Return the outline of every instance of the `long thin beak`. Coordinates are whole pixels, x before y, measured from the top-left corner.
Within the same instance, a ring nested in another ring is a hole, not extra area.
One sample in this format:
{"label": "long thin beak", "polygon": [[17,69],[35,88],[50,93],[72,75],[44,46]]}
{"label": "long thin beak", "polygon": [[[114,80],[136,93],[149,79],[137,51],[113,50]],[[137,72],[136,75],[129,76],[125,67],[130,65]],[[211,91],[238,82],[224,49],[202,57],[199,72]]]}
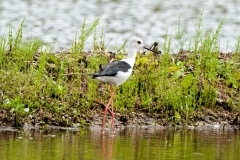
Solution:
{"label": "long thin beak", "polygon": [[144,46],[144,49],[151,51],[157,54],[161,54],[161,51],[155,51],[149,48]]}

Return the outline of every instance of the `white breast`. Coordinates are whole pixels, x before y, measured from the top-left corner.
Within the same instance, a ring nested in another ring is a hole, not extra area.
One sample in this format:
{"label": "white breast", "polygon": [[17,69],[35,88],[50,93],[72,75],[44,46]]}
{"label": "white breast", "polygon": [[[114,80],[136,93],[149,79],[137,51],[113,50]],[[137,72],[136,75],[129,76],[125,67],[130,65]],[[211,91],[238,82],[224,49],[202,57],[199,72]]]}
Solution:
{"label": "white breast", "polygon": [[125,72],[119,71],[116,76],[108,76],[96,77],[97,80],[98,78],[98,80],[109,84],[118,86],[125,82],[130,76],[132,72],[132,69],[129,69],[128,72]]}

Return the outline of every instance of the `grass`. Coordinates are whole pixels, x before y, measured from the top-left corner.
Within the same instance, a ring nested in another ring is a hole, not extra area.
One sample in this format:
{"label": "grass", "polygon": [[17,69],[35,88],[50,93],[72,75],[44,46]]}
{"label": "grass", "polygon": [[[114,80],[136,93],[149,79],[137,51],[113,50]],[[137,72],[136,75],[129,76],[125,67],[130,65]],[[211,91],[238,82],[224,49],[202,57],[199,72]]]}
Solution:
{"label": "grass", "polygon": [[[86,75],[98,70],[100,64],[104,65],[109,62],[111,58],[120,59],[125,56],[117,53],[126,51],[123,47],[115,54],[106,51],[106,45],[104,41],[104,32],[102,31],[99,42],[96,32],[96,27],[98,24],[99,18],[92,23],[88,25],[84,22],[81,29],[81,35],[74,38],[70,51],[64,51],[56,53],[52,53],[46,50],[40,51],[40,48],[43,43],[38,39],[22,40],[22,28],[25,20],[23,20],[16,34],[13,34],[10,26],[8,34],[0,38],[0,108],[15,114],[16,118],[15,124],[21,126],[24,122],[24,119],[29,115],[43,111],[50,114],[64,126],[79,126],[88,124],[88,113],[92,110],[98,108],[97,100],[106,101],[109,97],[107,85],[101,83]],[[157,55],[147,51],[144,55],[138,55],[133,75],[127,82],[120,86],[114,99],[115,107],[116,111],[122,114],[127,114],[131,115],[132,111],[144,112],[153,115],[163,113],[171,121],[183,121],[188,124],[191,118],[197,116],[195,111],[199,109],[216,109],[220,106],[226,108],[231,111],[235,111],[239,112],[240,100],[239,88],[240,82],[240,55],[239,51],[240,45],[240,38],[237,39],[236,48],[233,54],[226,54],[224,55],[219,53],[219,34],[223,24],[223,20],[215,30],[210,33],[205,33],[202,29],[202,13],[196,28],[196,32],[192,39],[185,35],[180,27],[180,19],[176,33],[180,48],[178,54],[170,54],[172,35],[166,32],[165,41],[162,47],[163,49],[163,55]],[[84,47],[85,41],[93,34],[93,51],[88,53],[84,51]],[[189,39],[188,52],[184,52],[183,45]],[[49,121],[45,119],[42,124]],[[23,121],[18,121],[21,117]]]}

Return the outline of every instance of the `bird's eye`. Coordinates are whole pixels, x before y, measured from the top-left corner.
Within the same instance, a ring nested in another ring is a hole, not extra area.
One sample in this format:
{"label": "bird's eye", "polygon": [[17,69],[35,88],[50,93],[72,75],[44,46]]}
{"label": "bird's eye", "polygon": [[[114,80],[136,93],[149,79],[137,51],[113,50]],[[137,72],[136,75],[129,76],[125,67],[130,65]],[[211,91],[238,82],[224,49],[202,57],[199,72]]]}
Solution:
{"label": "bird's eye", "polygon": [[138,44],[141,44],[141,41],[137,41]]}

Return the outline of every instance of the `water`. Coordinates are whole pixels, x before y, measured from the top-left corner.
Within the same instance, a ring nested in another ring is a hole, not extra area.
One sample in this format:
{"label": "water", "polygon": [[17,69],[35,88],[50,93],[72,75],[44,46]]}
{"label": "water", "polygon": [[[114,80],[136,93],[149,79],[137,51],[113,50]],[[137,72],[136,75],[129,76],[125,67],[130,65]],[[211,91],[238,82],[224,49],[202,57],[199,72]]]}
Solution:
{"label": "water", "polygon": [[[175,36],[180,14],[181,16],[181,27],[186,34],[188,39],[194,35],[200,13],[203,11],[203,20],[202,31],[216,29],[219,23],[225,18],[224,25],[220,34],[220,50],[224,52],[234,50],[235,43],[237,38],[240,34],[240,16],[240,0],[229,0],[221,1],[211,0],[193,1],[189,0],[179,1],[171,0],[167,1],[141,0],[87,0],[70,0],[66,1],[56,0],[0,0],[0,35],[6,35],[6,30],[10,23],[15,32],[24,16],[26,17],[23,33],[24,38],[34,37],[38,37],[54,46],[56,50],[60,49],[69,48],[76,33],[79,35],[81,27],[85,17],[88,24],[97,18],[101,17],[100,23],[97,29],[98,37],[103,27],[105,34],[105,42],[111,51],[116,46],[122,45],[125,40],[130,37],[137,34],[142,38],[147,46],[151,45],[153,42],[158,41],[162,47],[167,29],[169,34],[172,34],[173,41],[172,44],[172,51],[179,47]],[[92,39],[90,38],[86,44],[86,50],[92,49]],[[187,48],[188,42],[183,45]]]}
{"label": "water", "polygon": [[77,160],[75,159],[84,160],[136,160],[156,160],[154,159],[169,160],[185,159],[190,160],[207,160],[211,159],[222,160],[236,160],[240,158],[239,148],[240,146],[240,133],[237,131],[219,131],[207,130],[203,131],[195,130],[180,130],[176,131],[160,130],[156,130],[132,129],[118,130],[114,138],[108,131],[103,138],[100,128],[92,128],[90,129],[81,129],[78,131],[71,130],[53,131],[45,131],[23,130],[19,132],[5,131],[0,131],[0,150],[1,160],[16,160],[21,159],[28,160],[32,159],[37,160],[39,159],[44,160]]}

